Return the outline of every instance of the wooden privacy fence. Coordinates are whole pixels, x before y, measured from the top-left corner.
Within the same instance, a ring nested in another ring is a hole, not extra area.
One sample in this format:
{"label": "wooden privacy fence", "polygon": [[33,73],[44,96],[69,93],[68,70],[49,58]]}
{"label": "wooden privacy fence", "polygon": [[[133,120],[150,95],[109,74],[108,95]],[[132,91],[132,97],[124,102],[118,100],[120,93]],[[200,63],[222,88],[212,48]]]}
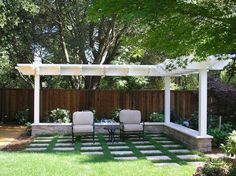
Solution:
{"label": "wooden privacy fence", "polygon": [[[117,108],[126,109],[137,109],[141,111],[143,119],[147,119],[151,113],[156,111],[160,112],[164,112],[164,91],[154,90],[143,90],[124,92],[125,91],[107,90],[75,90],[53,89],[41,89],[41,107],[40,105],[41,113],[41,120],[44,120],[46,112],[56,108],[62,108],[70,110],[72,113],[79,110],[87,110],[91,108],[96,109],[96,113],[98,118],[106,118],[110,117],[113,110]],[[33,120],[34,94],[34,89],[0,89],[0,112],[1,118],[5,117],[8,121],[12,121],[15,117],[15,113],[20,110],[29,109],[30,111],[30,116]],[[195,91],[171,91],[171,110],[176,112],[178,116],[185,117],[189,117],[193,112],[198,110],[198,93]]]}

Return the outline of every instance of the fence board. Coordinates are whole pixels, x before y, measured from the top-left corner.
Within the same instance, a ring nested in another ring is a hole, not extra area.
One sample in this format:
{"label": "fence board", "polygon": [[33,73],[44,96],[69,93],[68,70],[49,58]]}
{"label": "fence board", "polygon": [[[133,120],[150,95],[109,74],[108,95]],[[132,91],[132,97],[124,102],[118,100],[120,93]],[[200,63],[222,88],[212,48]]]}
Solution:
{"label": "fence board", "polygon": [[[70,110],[72,113],[79,110],[87,110],[91,108],[95,108],[98,118],[106,117],[110,117],[113,110],[117,108],[124,109],[137,109],[141,110],[143,119],[147,119],[152,112],[156,111],[160,112],[164,112],[164,91],[156,90],[143,90],[124,92],[125,91],[107,90],[73,90],[51,89],[43,89],[40,91],[41,103],[41,115],[41,120],[45,120],[45,113],[53,109],[58,108],[62,108]],[[0,89],[0,114],[2,119],[6,115],[9,121],[14,120],[16,112],[27,108],[30,110],[30,115],[33,120],[34,90],[32,89]],[[198,93],[193,91],[171,91],[171,110],[176,112],[178,116],[185,117],[190,117],[191,113],[198,110]],[[214,101],[214,97],[209,97],[210,102]]]}

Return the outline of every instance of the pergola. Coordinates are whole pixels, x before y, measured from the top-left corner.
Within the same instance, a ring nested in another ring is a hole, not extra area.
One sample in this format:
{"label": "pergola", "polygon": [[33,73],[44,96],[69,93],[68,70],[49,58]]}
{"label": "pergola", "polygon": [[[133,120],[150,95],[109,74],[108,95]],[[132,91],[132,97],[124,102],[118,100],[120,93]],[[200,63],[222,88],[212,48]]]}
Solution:
{"label": "pergola", "polygon": [[[169,71],[166,66],[172,61],[170,60],[166,60],[162,63],[157,65],[97,65],[89,64],[91,65],[75,64],[42,64],[41,59],[35,59],[34,64],[17,64],[18,71],[24,75],[34,75],[34,124],[40,124],[40,75],[68,75],[91,76],[145,76],[160,77],[164,77],[165,81],[165,111],[164,109],[165,117],[165,125],[170,124],[170,89],[171,77],[192,74],[199,74],[199,123],[198,136],[202,137],[207,136],[207,72],[210,70],[220,70],[224,68],[231,60],[230,58],[235,57],[235,55],[223,55],[229,59],[225,60],[219,60],[222,56],[209,56],[205,61],[201,62],[189,62],[185,68],[178,67],[176,63],[171,63],[176,65],[176,69]],[[190,61],[193,57],[190,56],[186,57],[182,57],[182,59],[186,59]]]}

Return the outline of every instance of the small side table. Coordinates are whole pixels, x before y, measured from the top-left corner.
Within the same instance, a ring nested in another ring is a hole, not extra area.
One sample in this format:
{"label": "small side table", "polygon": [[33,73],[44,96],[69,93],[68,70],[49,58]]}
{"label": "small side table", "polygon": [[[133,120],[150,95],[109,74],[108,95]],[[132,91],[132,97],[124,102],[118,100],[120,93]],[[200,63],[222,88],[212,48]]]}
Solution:
{"label": "small side table", "polygon": [[111,141],[113,143],[115,140],[115,135],[114,137],[115,131],[119,129],[119,126],[115,125],[109,125],[103,128],[108,131],[109,135],[109,141]]}

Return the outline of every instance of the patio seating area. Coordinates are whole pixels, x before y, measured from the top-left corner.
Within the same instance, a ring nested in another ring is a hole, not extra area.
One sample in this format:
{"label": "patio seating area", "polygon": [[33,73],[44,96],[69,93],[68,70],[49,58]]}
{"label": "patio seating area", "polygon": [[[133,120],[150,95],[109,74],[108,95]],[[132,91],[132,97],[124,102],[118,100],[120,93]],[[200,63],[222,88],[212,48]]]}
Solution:
{"label": "patio seating area", "polygon": [[78,138],[73,145],[71,136],[64,136],[60,135],[52,136],[39,136],[34,139],[28,146],[25,150],[27,152],[46,152],[50,153],[57,152],[74,152],[80,155],[89,155],[104,158],[111,160],[131,160],[146,159],[150,161],[157,166],[161,166],[165,165],[169,166],[190,165],[188,164],[196,165],[200,165],[204,164],[204,158],[202,154],[198,152],[190,150],[184,145],[166,135],[162,134],[150,133],[146,133],[144,140],[135,134],[128,135],[123,141],[119,139],[119,135],[116,135],[116,141],[113,143],[109,141],[109,136],[106,134],[99,134],[95,136],[95,141],[93,144],[93,136],[83,136]]}

